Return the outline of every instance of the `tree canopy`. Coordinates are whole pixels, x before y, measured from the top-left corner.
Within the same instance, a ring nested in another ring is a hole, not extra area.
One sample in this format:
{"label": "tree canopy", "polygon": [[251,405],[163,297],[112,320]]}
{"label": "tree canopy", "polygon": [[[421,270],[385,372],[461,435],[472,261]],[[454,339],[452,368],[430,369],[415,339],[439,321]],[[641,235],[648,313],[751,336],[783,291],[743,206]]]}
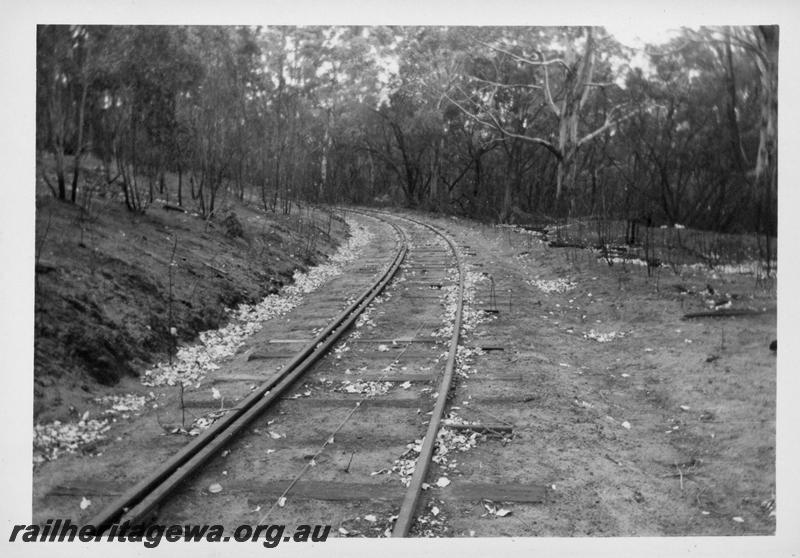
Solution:
{"label": "tree canopy", "polygon": [[777,27],[730,27],[685,29],[666,45],[649,45],[644,66],[634,65],[634,52],[601,27],[222,27],[42,25],[37,28],[37,150],[52,153],[56,162],[55,176],[44,175],[55,196],[75,202],[81,156],[90,153],[101,159],[108,188],[116,191],[132,211],[144,211],[163,187],[164,172],[177,173],[180,185],[178,204],[189,196],[205,216],[213,215],[221,193],[256,199],[271,211],[287,198],[329,203],[392,203],[503,221],[580,216],[647,218],[657,224],[680,224],[719,231],[753,231],[774,235],[777,229]]}

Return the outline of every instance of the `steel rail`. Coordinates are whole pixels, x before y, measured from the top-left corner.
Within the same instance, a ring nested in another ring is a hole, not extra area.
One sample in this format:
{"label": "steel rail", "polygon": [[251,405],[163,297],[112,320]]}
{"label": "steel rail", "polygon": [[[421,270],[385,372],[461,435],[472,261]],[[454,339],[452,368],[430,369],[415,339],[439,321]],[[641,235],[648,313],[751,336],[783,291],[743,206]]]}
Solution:
{"label": "steel rail", "polygon": [[390,223],[400,237],[401,244],[394,258],[380,277],[330,323],[316,338],[306,345],[279,371],[238,404],[234,411],[225,415],[146,477],[129,489],[90,520],[87,524],[93,526],[97,533],[102,533],[113,524],[128,522],[132,525],[137,525],[150,519],[147,515],[172,491],[225,445],[239,432],[272,404],[312,365],[323,356],[393,278],[403,261],[408,250],[407,240],[402,230],[395,223]]}
{"label": "steel rail", "polygon": [[455,370],[455,364],[462,320],[465,278],[465,273],[463,263],[454,242],[445,234],[432,225],[404,216],[399,217],[428,228],[446,241],[450,247],[456,259],[459,275],[459,285],[454,328],[444,373],[439,388],[437,400],[416,462],[416,466],[392,531],[392,537],[407,537],[414,520],[414,516],[422,489],[435,449],[436,438],[439,430]]}

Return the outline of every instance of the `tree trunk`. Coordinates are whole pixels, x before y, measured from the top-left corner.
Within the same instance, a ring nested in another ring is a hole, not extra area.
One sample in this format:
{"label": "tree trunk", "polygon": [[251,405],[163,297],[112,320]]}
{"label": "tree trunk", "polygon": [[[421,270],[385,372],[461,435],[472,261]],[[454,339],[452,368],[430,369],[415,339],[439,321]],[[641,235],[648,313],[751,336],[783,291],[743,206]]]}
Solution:
{"label": "tree trunk", "polygon": [[777,236],[777,217],[776,213],[777,195],[777,162],[778,90],[778,54],[779,32],[777,26],[758,26],[755,31],[760,50],[757,60],[761,81],[761,111],[759,145],[755,171],[756,196],[760,201],[760,231],[769,236]]}
{"label": "tree trunk", "polygon": [[80,166],[83,150],[83,135],[85,107],[88,89],[88,77],[84,70],[81,92],[81,97],[79,102],[77,120],[77,135],[76,150],[74,160],[73,176],[71,194],[71,201],[75,203],[80,170]]}
{"label": "tree trunk", "polygon": [[179,164],[177,168],[178,178],[178,205],[182,207],[182,168],[180,164]]}
{"label": "tree trunk", "polygon": [[568,41],[565,56],[565,62],[569,68],[566,73],[564,88],[564,95],[558,111],[559,121],[559,139],[558,147],[562,157],[558,163],[556,191],[557,206],[565,189],[571,189],[574,183],[577,169],[574,161],[579,146],[578,129],[580,111],[588,98],[589,88],[587,84],[591,81],[594,69],[594,43],[592,27],[586,27],[586,41],[583,55],[578,59],[574,49],[572,41]]}
{"label": "tree trunk", "polygon": [[502,206],[500,214],[500,221],[503,223],[507,223],[511,215],[512,201],[512,187],[513,183],[512,172],[512,168],[513,158],[512,153],[508,153],[509,157],[506,167],[506,170],[504,182],[504,189]]}

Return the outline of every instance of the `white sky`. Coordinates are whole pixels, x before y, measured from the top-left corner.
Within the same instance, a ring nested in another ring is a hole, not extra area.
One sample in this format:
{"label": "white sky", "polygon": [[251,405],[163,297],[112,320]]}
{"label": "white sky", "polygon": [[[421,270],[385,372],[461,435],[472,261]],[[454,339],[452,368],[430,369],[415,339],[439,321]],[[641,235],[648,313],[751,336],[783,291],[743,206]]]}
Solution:
{"label": "white sky", "polygon": [[629,25],[620,24],[604,25],[607,31],[615,37],[618,41],[626,46],[633,48],[643,48],[645,44],[660,44],[668,41],[679,34],[680,30],[680,26],[675,26],[653,25],[645,23],[638,23]]}

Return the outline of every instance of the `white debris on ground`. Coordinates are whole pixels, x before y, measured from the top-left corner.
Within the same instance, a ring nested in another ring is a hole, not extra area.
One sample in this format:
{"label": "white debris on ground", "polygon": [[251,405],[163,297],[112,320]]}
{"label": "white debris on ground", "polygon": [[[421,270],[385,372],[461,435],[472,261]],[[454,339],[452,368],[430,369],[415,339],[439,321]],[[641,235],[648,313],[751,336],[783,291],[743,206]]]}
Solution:
{"label": "white debris on ground", "polygon": [[632,256],[622,257],[624,256],[611,256],[605,255],[599,250],[592,248],[591,250],[599,255],[598,257],[598,261],[604,262],[610,265],[615,264],[621,264],[655,268],[656,267],[666,267],[666,264],[651,259],[650,262],[640,257]]}
{"label": "white debris on ground", "polygon": [[94,402],[104,405],[111,405],[111,407],[106,409],[103,414],[110,415],[120,415],[124,418],[128,418],[129,413],[136,413],[142,410],[146,404],[148,397],[135,394],[126,394],[124,395],[112,395],[95,398]]}
{"label": "white debris on ground", "polygon": [[89,420],[90,411],[85,411],[80,420],[72,422],[55,421],[45,424],[35,424],[34,429],[34,437],[33,444],[34,448],[33,463],[38,464],[56,459],[64,454],[73,453],[81,447],[105,439],[106,434],[118,417],[122,419],[128,419],[133,414],[138,414],[150,400],[156,398],[152,393],[147,396],[134,394],[112,395],[95,398],[93,401],[98,404],[109,407],[97,413],[104,418]]}
{"label": "white debris on ground", "polygon": [[548,294],[557,293],[564,293],[577,287],[577,283],[561,278],[554,280],[528,280],[527,283],[535,287],[541,291]]}
{"label": "white debris on ground", "polygon": [[[710,265],[706,262],[701,262],[671,266],[682,273],[690,270],[705,271],[712,270],[715,274],[730,275],[765,275],[768,268],[771,273],[777,273],[777,262],[772,261],[769,266],[766,261],[748,260],[735,263]],[[588,249],[597,255],[599,261],[614,264],[632,265],[646,267],[668,267],[669,263],[652,260],[649,262],[644,258],[636,256],[627,256],[609,255],[609,251],[613,250],[613,246],[606,246],[604,250],[592,247]],[[511,231],[518,234],[531,236],[538,244],[547,245],[542,232],[535,230],[529,230],[517,225],[498,224],[497,228]],[[718,253],[712,252],[705,255],[710,262],[717,261],[721,258]],[[529,255],[528,253],[514,255],[515,259],[522,259]],[[676,229],[685,228],[681,225],[675,225]]]}
{"label": "white debris on ground", "polygon": [[466,377],[475,372],[473,366],[475,357],[486,353],[479,347],[472,347],[472,348],[462,345],[457,346],[456,365],[456,374],[462,377]]}
{"label": "white debris on ground", "polygon": [[73,453],[81,447],[101,440],[105,438],[105,433],[111,428],[109,419],[95,419],[87,420],[83,419],[76,422],[63,423],[57,420],[51,423],[34,425],[33,446],[34,446],[33,463],[39,464],[45,461],[55,460],[65,454]]}
{"label": "white debris on ground", "polygon": [[[476,447],[478,438],[480,434],[466,430],[460,431],[444,426],[438,431],[432,461],[444,469],[454,469],[458,464],[452,457],[453,452],[464,452]],[[424,440],[424,437],[406,445],[406,450],[393,464],[390,470],[384,469],[373,473],[373,475],[388,473],[396,473],[404,486],[409,487]],[[447,420],[452,424],[466,423],[461,418],[451,413]],[[443,487],[449,484],[447,477],[441,477],[437,482],[437,486]],[[424,483],[423,489],[429,488]]]}
{"label": "white debris on ground", "polygon": [[505,229],[518,234],[530,236],[534,240],[540,244],[546,245],[547,243],[544,239],[545,235],[542,231],[538,230],[533,230],[522,227],[518,225],[508,224],[498,224],[494,226],[499,229]]}
{"label": "white debris on ground", "polygon": [[406,445],[406,450],[393,464],[390,470],[381,470],[372,474],[378,474],[383,472],[388,473],[394,472],[398,474],[401,482],[404,486],[408,487],[415,470],[417,458],[419,457],[422,445],[424,439],[419,439]]}
{"label": "white debris on ground", "polygon": [[[199,344],[181,347],[171,365],[162,362],[144,373],[141,383],[147,386],[178,385],[196,385],[203,379],[206,373],[219,368],[218,362],[224,358],[233,355],[249,336],[259,331],[265,321],[282,316],[298,305],[305,295],[318,289],[334,277],[342,273],[344,265],[357,259],[373,237],[367,229],[355,221],[347,219],[352,236],[328,261],[312,268],[307,273],[295,272],[292,284],[286,286],[278,293],[267,296],[263,301],[255,305],[243,304],[235,309],[228,309],[229,323],[224,328],[199,333]],[[146,405],[147,397],[135,395],[98,397],[94,402],[111,406],[102,413],[112,418],[87,420],[88,412],[79,421],[71,422],[54,421],[50,423],[34,425],[33,441],[34,449],[33,463],[37,464],[55,459],[67,453],[73,453],[81,447],[104,439],[116,416],[127,418],[126,413],[138,413]],[[213,423],[223,412],[214,412],[196,419],[186,431],[190,435],[196,435]]]}
{"label": "white debris on ground", "polygon": [[[437,434],[432,460],[444,469],[454,469],[458,463],[449,456],[456,451],[467,451],[477,445],[478,432],[460,431],[442,426]],[[461,333],[462,341],[482,323],[489,320],[486,314],[474,305],[477,284],[487,279],[485,274],[466,270],[463,294]],[[443,288],[445,310],[442,325],[432,335],[446,343],[452,338],[458,303],[458,270],[454,268],[448,271],[446,281],[452,284]],[[408,486],[413,475],[423,440],[416,440],[406,446],[406,450],[394,463],[390,471],[384,470],[374,473],[389,472],[397,473],[404,486]],[[465,377],[472,373],[473,357],[485,353],[479,347],[470,348],[460,343],[457,347],[456,356],[456,374]],[[461,424],[466,422],[452,412],[446,420],[450,424]]]}
{"label": "white debris on ground", "polygon": [[[478,324],[486,320],[484,313],[474,305],[476,286],[479,282],[487,280],[484,274],[468,270],[465,274],[465,282],[463,295],[461,335],[465,335],[475,330]],[[452,338],[458,304],[458,272],[455,268],[448,270],[446,281],[453,283],[442,288],[445,299],[444,303],[445,309],[442,321],[442,326],[433,332],[433,336],[441,339],[446,342]]]}
{"label": "white debris on ground", "polygon": [[611,331],[606,333],[602,333],[592,329],[588,333],[584,333],[583,337],[586,339],[591,339],[596,341],[600,343],[605,343],[618,339],[625,337],[627,334],[626,332],[618,331]]}
{"label": "white debris on ground", "polygon": [[486,280],[487,276],[483,273],[468,270],[465,275],[464,301],[462,311],[462,324],[460,340],[456,354],[456,374],[462,377],[466,377],[474,372],[473,365],[475,357],[486,354],[480,347],[470,347],[464,344],[468,336],[477,329],[478,325],[494,318],[475,306],[475,298],[478,283]]}
{"label": "white debris on ground", "polygon": [[350,221],[351,238],[347,244],[340,247],[328,262],[313,267],[306,273],[295,271],[292,284],[285,286],[280,292],[269,295],[256,305],[244,304],[232,310],[228,310],[229,322],[225,327],[200,333],[200,343],[179,348],[171,366],[167,363],[159,363],[152,369],[145,372],[141,382],[146,386],[176,385],[181,382],[185,385],[198,384],[208,372],[218,369],[218,362],[234,354],[247,338],[260,330],[266,321],[285,315],[302,301],[305,295],[315,291],[334,277],[341,274],[346,263],[356,260],[364,248],[374,236],[358,223]]}
{"label": "white debris on ground", "polygon": [[395,276],[381,293],[376,297],[372,301],[362,313],[358,317],[354,325],[354,330],[350,333],[345,341],[340,344],[340,346],[346,346],[347,340],[360,339],[365,328],[372,329],[376,327],[375,318],[376,309],[382,304],[392,298],[394,290],[407,280],[407,276],[404,272],[407,268],[407,264],[403,263],[400,267],[400,274]]}
{"label": "white debris on ground", "polygon": [[355,381],[343,380],[341,385],[333,389],[333,391],[343,393],[355,393],[365,395],[369,397],[386,394],[393,386],[393,382],[386,381],[382,382],[376,381]]}
{"label": "white debris on ground", "polygon": [[[432,460],[444,468],[454,469],[457,465],[457,462],[452,460],[452,452],[465,452],[477,446],[478,438],[482,435],[477,432],[468,430],[454,429],[444,426],[438,431],[435,447],[434,455]],[[451,415],[450,421],[453,421],[455,415]]]}
{"label": "white debris on ground", "polygon": [[425,507],[422,511],[416,518],[416,523],[414,527],[416,536],[427,537],[427,538],[448,536],[448,532],[446,524],[448,519],[439,506],[444,506],[444,501],[433,499]]}

